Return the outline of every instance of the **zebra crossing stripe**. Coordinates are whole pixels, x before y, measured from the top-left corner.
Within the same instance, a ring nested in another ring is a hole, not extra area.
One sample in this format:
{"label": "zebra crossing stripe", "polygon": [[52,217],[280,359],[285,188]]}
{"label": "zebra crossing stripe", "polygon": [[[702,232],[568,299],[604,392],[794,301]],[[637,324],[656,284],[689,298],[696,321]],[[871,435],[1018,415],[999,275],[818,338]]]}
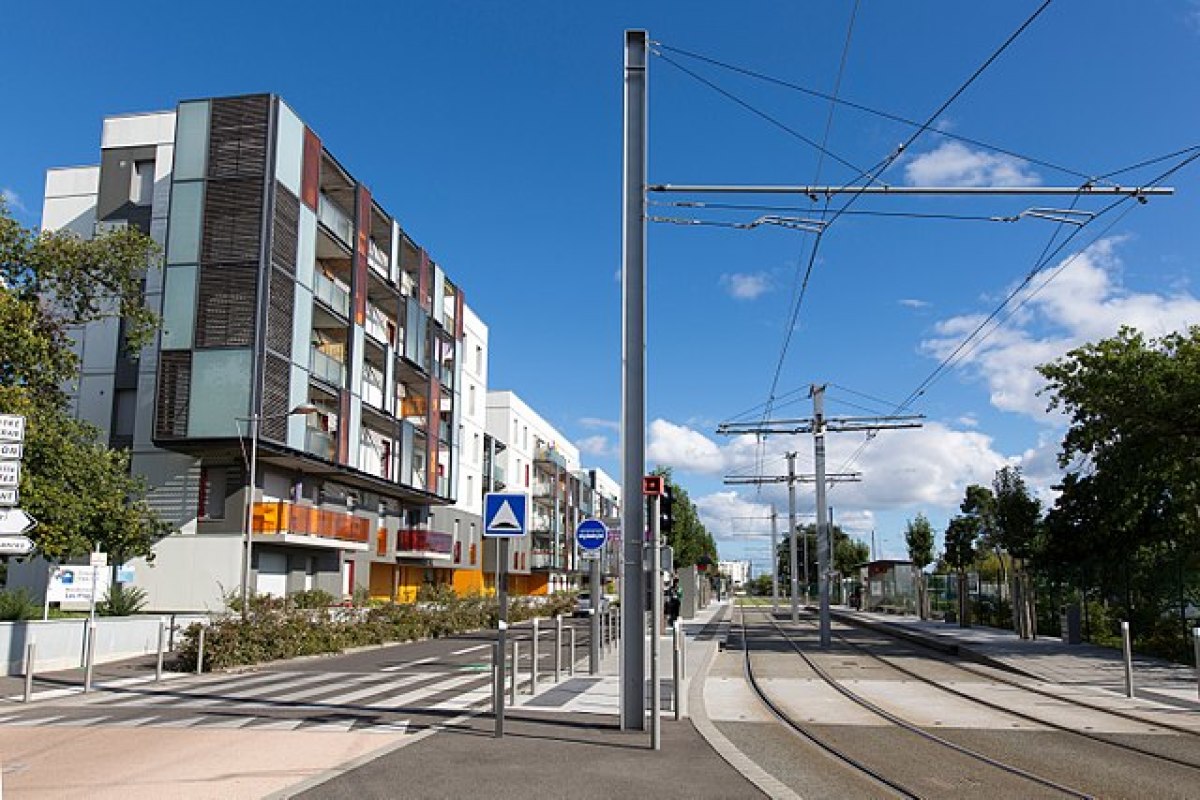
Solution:
{"label": "zebra crossing stripe", "polygon": [[413,691],[404,693],[385,701],[373,703],[368,707],[374,709],[394,709],[411,705],[422,699],[433,696],[465,684],[485,679],[476,673],[466,675],[459,675],[452,678],[434,683]]}
{"label": "zebra crossing stripe", "polygon": [[56,715],[48,717],[35,717],[15,720],[5,724],[13,726],[27,727],[32,726],[45,725],[57,720],[63,719],[65,715]]}
{"label": "zebra crossing stripe", "polygon": [[320,722],[304,726],[299,730],[311,732],[348,732],[358,720],[352,719],[347,720],[341,720],[325,722]]}
{"label": "zebra crossing stripe", "polygon": [[413,675],[381,682],[360,690],[325,698],[324,704],[331,705],[345,705],[366,698],[388,693],[420,681],[429,677],[424,675]]}
{"label": "zebra crossing stripe", "polygon": [[437,661],[439,657],[429,657],[421,659],[385,667],[380,670],[382,672],[393,672],[400,671],[407,668],[432,663]]}
{"label": "zebra crossing stripe", "polygon": [[236,687],[230,691],[220,691],[216,697],[204,697],[180,701],[172,707],[179,708],[198,708],[209,707],[233,701],[242,702],[269,699],[272,693],[299,686],[328,680],[328,675],[321,673],[307,673],[301,677],[268,686],[259,685],[249,688],[242,686]]}
{"label": "zebra crossing stripe", "polygon": [[493,694],[493,690],[489,682],[487,686],[460,694],[450,699],[435,704],[430,707],[431,710],[464,710],[480,704],[486,701],[491,701]]}
{"label": "zebra crossing stripe", "polygon": [[57,727],[84,727],[93,726],[110,718],[106,715],[102,716],[85,718],[73,718],[65,717],[49,723],[42,723]]}
{"label": "zebra crossing stripe", "polygon": [[[284,730],[288,731],[293,730],[300,726],[305,721],[301,719],[271,720],[269,718],[257,717],[253,718],[255,722],[251,729],[256,731],[259,730]],[[263,720],[270,720],[264,722]]]}
{"label": "zebra crossing stripe", "polygon": [[141,727],[161,718],[156,715],[155,716],[141,717],[125,719],[115,719],[109,724],[115,727]]}
{"label": "zebra crossing stripe", "polygon": [[203,723],[197,726],[206,729],[234,729],[246,727],[252,723],[256,718],[252,716],[246,717],[220,718],[212,720],[205,719]]}
{"label": "zebra crossing stripe", "polygon": [[152,727],[161,728],[190,728],[198,725],[204,721],[204,717],[187,717],[179,719],[165,720],[156,724]]}
{"label": "zebra crossing stripe", "polygon": [[357,728],[354,730],[367,733],[386,734],[386,733],[401,734],[406,734],[409,723],[409,720],[402,720],[392,723],[377,723]]}
{"label": "zebra crossing stripe", "polygon": [[225,677],[219,679],[194,683],[184,686],[133,694],[98,695],[90,702],[116,706],[126,705],[138,706],[182,700],[200,694],[206,694],[215,691],[222,691],[226,688],[242,688],[275,680],[282,675],[308,674],[309,673],[256,673]]}
{"label": "zebra crossing stripe", "polygon": [[334,675],[331,683],[292,692],[287,692],[281,695],[272,695],[268,698],[272,701],[290,701],[308,698],[335,691],[342,686],[351,686],[360,684],[370,681],[379,681],[378,675],[363,675],[352,677],[348,679]]}

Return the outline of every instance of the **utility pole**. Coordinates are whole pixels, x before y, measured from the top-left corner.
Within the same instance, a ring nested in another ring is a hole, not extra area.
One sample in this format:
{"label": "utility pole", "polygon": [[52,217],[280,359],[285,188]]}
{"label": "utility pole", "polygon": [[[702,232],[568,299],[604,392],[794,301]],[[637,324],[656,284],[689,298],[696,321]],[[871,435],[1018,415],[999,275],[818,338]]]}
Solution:
{"label": "utility pole", "polygon": [[642,479],[645,473],[645,274],[647,127],[647,77],[648,33],[643,30],[626,30],[624,52],[624,115],[622,273],[623,316],[622,389],[622,524],[624,569],[621,593],[620,729],[646,731],[644,649],[646,590],[644,559],[645,529],[645,504],[642,492]]}
{"label": "utility pole", "polygon": [[[772,504],[771,515],[771,552],[772,586],[772,611],[774,615],[778,613],[779,592],[778,577],[778,545],[777,522],[777,513],[774,504]],[[1200,668],[1200,662],[1198,662],[1198,668]]]}
{"label": "utility pole", "polygon": [[[831,562],[831,545],[829,527],[827,523],[826,485],[837,481],[838,476],[825,473],[825,434],[829,432],[874,432],[878,430],[921,427],[920,415],[826,418],[823,413],[824,385],[814,385],[810,388],[814,406],[814,413],[812,418],[765,421],[758,423],[723,423],[717,426],[718,435],[754,434],[759,435],[774,434],[793,435],[811,433],[814,437],[814,443],[817,520],[818,558],[820,596],[820,641],[823,649],[830,645],[829,584]],[[726,479],[726,483],[737,482],[753,483],[779,482],[776,478],[757,478],[752,477],[737,481]],[[795,481],[794,474],[781,480]],[[789,452],[789,468],[794,454]],[[793,609],[796,601],[793,593]]]}
{"label": "utility pole", "polygon": [[[787,482],[789,497],[790,590],[791,616],[793,622],[799,622],[799,576],[797,544],[798,533],[796,521],[795,482],[811,483],[817,480],[815,475],[795,473],[795,452],[790,452],[786,454],[788,461],[788,474],[781,476],[726,476],[723,482],[727,485],[763,484]],[[825,476],[828,482],[856,482],[862,479],[860,473],[836,473]],[[805,577],[805,601],[807,604],[807,584],[808,560],[807,537],[805,535],[803,553],[803,570]],[[773,507],[772,512],[774,548],[774,522],[775,516]],[[777,592],[777,577],[772,585]]]}

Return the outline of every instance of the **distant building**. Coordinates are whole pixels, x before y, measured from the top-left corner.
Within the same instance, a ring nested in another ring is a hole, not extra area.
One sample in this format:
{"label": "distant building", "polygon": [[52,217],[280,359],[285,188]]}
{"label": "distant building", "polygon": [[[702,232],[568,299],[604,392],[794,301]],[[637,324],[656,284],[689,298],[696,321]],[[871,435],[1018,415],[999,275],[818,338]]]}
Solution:
{"label": "distant building", "polygon": [[720,573],[729,577],[733,587],[738,587],[743,585],[749,581],[751,577],[751,562],[747,560],[735,561],[718,561],[718,568]]}

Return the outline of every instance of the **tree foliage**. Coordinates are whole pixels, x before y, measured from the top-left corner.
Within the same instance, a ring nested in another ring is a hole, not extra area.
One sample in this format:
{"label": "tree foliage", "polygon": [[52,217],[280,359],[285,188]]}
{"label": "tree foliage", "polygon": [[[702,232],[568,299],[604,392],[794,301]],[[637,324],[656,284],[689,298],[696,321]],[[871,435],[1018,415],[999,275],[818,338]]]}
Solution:
{"label": "tree foliage", "polygon": [[99,441],[97,429],[72,417],[65,387],[78,376],[79,363],[70,334],[72,327],[108,317],[121,318],[126,342],[133,348],[149,339],[156,318],[142,303],[142,276],[158,253],[151,239],[133,229],[121,230],[86,241],[69,233],[34,232],[19,225],[0,202],[0,412],[25,415],[27,423],[20,491],[22,507],[39,521],[31,535],[41,553],[53,561],[84,553],[96,544],[119,560],[151,554],[151,544],[168,531],[146,505],[143,482],[129,475],[129,454],[112,450]]}
{"label": "tree foliage", "polygon": [[707,556],[714,564],[718,559],[717,549],[714,539],[700,520],[698,512],[685,489],[673,480],[670,468],[658,467],[653,474],[662,475],[673,499],[673,521],[672,530],[664,535],[665,542],[674,549],[674,567],[688,567],[696,564],[703,556]]}
{"label": "tree foliage", "polygon": [[[833,549],[832,553],[833,569],[845,575],[853,574],[855,568],[869,560],[870,552],[867,544],[859,540],[852,539],[839,525],[831,525]],[[807,582],[813,584],[818,583],[818,553],[817,528],[814,523],[798,526],[797,555],[799,561],[803,561],[804,539],[808,542],[808,561]],[[778,543],[777,564],[781,581],[790,581],[790,543],[786,536]],[[803,564],[799,567],[803,572]]]}
{"label": "tree foliage", "polygon": [[934,532],[931,524],[924,514],[918,514],[915,519],[909,520],[906,525],[905,534],[905,540],[909,559],[918,570],[923,570],[934,561],[934,547],[935,541]]}

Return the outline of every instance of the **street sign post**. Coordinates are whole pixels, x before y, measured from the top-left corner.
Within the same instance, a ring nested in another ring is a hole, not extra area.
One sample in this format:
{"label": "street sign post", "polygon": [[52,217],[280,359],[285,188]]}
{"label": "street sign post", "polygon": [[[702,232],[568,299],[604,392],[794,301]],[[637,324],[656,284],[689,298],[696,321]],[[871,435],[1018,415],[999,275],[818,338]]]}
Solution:
{"label": "street sign post", "polygon": [[575,533],[576,543],[582,557],[590,560],[589,570],[590,616],[589,674],[596,675],[599,670],[601,631],[602,618],[599,610],[604,607],[602,601],[604,594],[601,578],[601,569],[600,558],[608,538],[608,527],[598,519],[585,519],[578,524]]}
{"label": "street sign post", "polygon": [[24,439],[25,427],[25,417],[20,415],[4,414],[0,414],[0,441],[13,442],[22,442]]}
{"label": "street sign post", "polygon": [[[527,514],[529,502],[525,493],[487,493],[484,497],[484,522],[483,537],[497,539],[496,570],[496,585],[498,605],[498,623],[493,692],[494,724],[494,736],[501,739],[504,733],[506,634],[508,623],[507,578],[507,564],[510,550],[509,540],[525,536],[528,531]],[[516,659],[514,654],[512,668],[515,676],[517,666]]]}
{"label": "street sign post", "polygon": [[22,509],[14,508],[12,509],[0,509],[0,537],[9,536],[18,536],[32,530],[36,525],[36,520]]}
{"label": "street sign post", "polygon": [[0,488],[14,488],[18,487],[20,482],[21,466],[20,461],[0,461]]}
{"label": "street sign post", "polygon": [[34,542],[26,536],[2,536],[0,539],[0,556],[4,556],[15,555],[19,556],[29,554],[34,548]]}
{"label": "street sign post", "polygon": [[604,523],[596,519],[585,519],[578,524],[575,534],[576,543],[581,550],[599,553],[607,542],[608,530]]}

